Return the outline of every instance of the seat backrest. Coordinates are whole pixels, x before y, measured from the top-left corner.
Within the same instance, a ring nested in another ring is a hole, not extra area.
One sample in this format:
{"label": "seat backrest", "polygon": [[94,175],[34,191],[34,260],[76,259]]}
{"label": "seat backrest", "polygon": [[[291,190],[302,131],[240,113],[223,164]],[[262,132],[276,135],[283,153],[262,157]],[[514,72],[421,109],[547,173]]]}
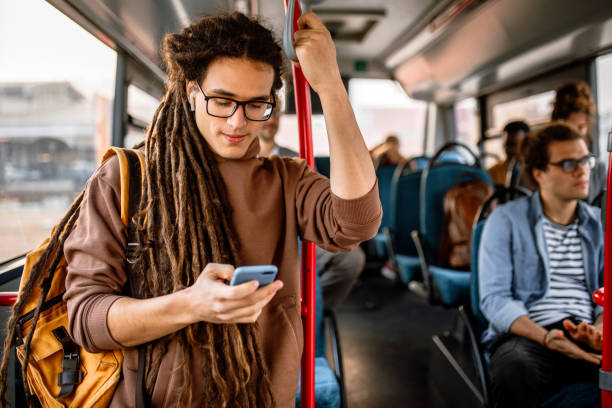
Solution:
{"label": "seat backrest", "polygon": [[390,227],[392,202],[391,199],[391,187],[393,176],[396,167],[395,165],[389,166],[381,166],[376,169],[376,174],[378,181],[379,195],[383,211],[383,216],[380,227],[381,232],[384,227]]}
{"label": "seat backrest", "polygon": [[314,158],[316,171],[328,178],[330,177],[330,158],[327,156],[319,156]]}
{"label": "seat backrest", "polygon": [[426,156],[417,156],[409,159],[408,161],[413,163],[415,167],[415,170],[421,170],[421,171],[425,169],[431,158]]}
{"label": "seat backrest", "polygon": [[460,154],[460,152],[452,150],[446,150],[442,152],[441,153],[437,159],[437,163],[465,163],[466,159]]}
{"label": "seat backrest", "polygon": [[391,225],[395,233],[394,235],[397,254],[417,256],[418,254],[411,236],[411,231],[419,229],[419,200],[420,186],[422,171],[412,171],[405,169],[395,176],[392,185],[392,207],[393,217]]}
{"label": "seat backrest", "polygon": [[482,180],[493,188],[493,184],[489,174],[483,168],[460,164],[447,164],[437,167],[430,167],[426,169],[421,179],[420,194],[420,218],[419,222],[421,234],[426,241],[429,249],[433,253],[429,254],[433,263],[438,259],[437,253],[444,224],[444,198],[448,190],[457,183],[475,180]]}
{"label": "seat backrest", "polygon": [[473,230],[471,244],[471,254],[470,252],[471,262],[470,289],[470,297],[472,312],[474,316],[481,325],[481,329],[488,327],[488,321],[482,313],[480,306],[478,272],[478,265],[479,247],[482,234],[485,223],[485,219],[477,222],[477,223]]}

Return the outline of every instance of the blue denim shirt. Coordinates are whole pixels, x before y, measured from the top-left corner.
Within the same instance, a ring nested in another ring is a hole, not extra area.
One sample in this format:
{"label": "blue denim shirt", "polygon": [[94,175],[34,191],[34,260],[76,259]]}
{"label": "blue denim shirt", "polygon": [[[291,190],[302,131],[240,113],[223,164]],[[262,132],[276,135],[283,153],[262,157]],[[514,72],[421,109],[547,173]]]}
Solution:
{"label": "blue denim shirt", "polygon": [[[479,254],[479,285],[480,305],[482,312],[489,322],[489,327],[483,334],[482,343],[489,344],[500,335],[508,332],[511,325],[519,316],[528,315],[528,310],[533,303],[543,297],[547,293],[550,274],[549,261],[543,227],[543,215],[539,191],[530,196],[509,202],[495,209],[486,222],[483,232]],[[591,293],[603,285],[604,241],[599,209],[579,201],[577,211],[579,225],[578,232],[582,240],[582,247],[587,289]],[[604,310],[598,305],[595,309],[595,317]]]}

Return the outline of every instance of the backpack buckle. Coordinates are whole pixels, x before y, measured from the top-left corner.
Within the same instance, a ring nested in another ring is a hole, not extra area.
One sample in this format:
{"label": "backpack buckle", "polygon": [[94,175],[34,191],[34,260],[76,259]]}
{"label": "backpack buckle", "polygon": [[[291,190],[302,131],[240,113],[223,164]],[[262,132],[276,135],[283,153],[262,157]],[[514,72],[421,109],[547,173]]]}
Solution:
{"label": "backpack buckle", "polygon": [[74,352],[64,353],[64,359],[68,359],[69,360],[74,359],[78,359],[79,358],[79,354]]}

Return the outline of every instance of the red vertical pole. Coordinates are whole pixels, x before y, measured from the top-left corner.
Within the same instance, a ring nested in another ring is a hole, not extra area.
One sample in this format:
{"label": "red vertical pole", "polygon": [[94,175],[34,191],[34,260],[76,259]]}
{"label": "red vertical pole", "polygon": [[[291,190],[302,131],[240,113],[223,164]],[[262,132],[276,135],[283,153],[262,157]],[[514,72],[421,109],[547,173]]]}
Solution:
{"label": "red vertical pole", "polygon": [[[315,349],[315,288],[316,258],[315,247],[313,243],[303,242],[301,252],[302,256],[301,263],[302,284],[301,288],[302,306],[301,310],[304,329],[304,348],[301,363],[301,408],[314,408],[314,371]],[[300,67],[292,64],[296,111],[299,130],[300,158],[306,159],[308,165],[314,170],[314,159],[312,143],[311,108],[310,87]],[[289,0],[295,2],[293,25],[293,32],[297,31],[297,21],[302,14],[298,0]]]}
{"label": "red vertical pole", "polygon": [[[612,226],[610,220],[612,216],[612,134],[611,131],[608,138],[608,149],[609,155],[607,185],[606,209],[605,218],[604,265],[604,305],[603,328],[602,360],[601,375],[609,375],[612,371],[612,270],[612,257]],[[612,391],[602,389],[602,408],[612,408]]]}

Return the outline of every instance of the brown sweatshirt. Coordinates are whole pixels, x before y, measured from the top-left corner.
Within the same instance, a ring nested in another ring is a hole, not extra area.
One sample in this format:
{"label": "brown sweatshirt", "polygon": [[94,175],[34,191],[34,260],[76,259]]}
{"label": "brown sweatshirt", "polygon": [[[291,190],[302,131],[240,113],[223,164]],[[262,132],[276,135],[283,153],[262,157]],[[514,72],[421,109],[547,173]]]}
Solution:
{"label": "brown sweatshirt", "polygon": [[[217,157],[218,166],[227,187],[229,201],[233,208],[233,221],[241,246],[240,254],[243,265],[273,264],[278,266],[278,277],[285,285],[262,311],[258,320],[264,360],[271,373],[272,391],[278,407],[293,407],[298,384],[303,338],[299,299],[300,281],[297,236],[331,251],[347,251],[376,234],[382,215],[376,183],[364,197],[350,200],[341,199],[331,192],[329,179],[311,171],[303,160],[274,157],[257,159],[259,145],[256,138],[243,159],[231,160]],[[68,306],[70,332],[76,342],[91,351],[125,348],[113,339],[107,324],[107,314],[112,304],[123,295],[127,281],[124,265],[127,234],[120,218],[120,185],[118,160],[114,157],[101,166],[88,182],[77,225],[66,242],[64,250],[68,265],[65,300]],[[152,407],[170,407],[176,405],[176,391],[182,379],[176,368],[179,364],[176,342],[172,342],[161,364],[151,400]],[[127,348],[122,368],[122,378],[115,391],[110,407],[133,407],[138,355],[137,348]],[[201,375],[202,354],[195,350],[192,373],[193,407],[202,406],[200,401],[203,379]]]}

